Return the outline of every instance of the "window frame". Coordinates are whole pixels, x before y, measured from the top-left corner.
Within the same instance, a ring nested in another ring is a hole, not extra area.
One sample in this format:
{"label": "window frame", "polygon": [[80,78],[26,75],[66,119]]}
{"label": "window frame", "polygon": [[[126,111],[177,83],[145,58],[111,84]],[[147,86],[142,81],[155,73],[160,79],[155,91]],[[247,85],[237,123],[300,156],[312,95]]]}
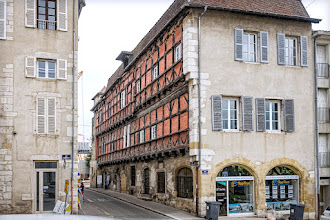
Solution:
{"label": "window frame", "polygon": [[[221,104],[221,112],[222,128],[225,131],[239,131],[240,122],[239,117],[240,106],[240,102],[239,98],[235,97],[222,97]],[[236,128],[231,128],[231,124],[230,122],[232,121],[230,115],[231,117],[230,113],[232,109],[230,107],[230,101],[235,101],[236,103],[236,122],[237,120]],[[227,101],[228,103],[228,109],[225,109],[224,108],[223,101]],[[227,120],[228,122],[228,128],[224,128],[224,119]],[[227,110],[228,114],[226,119],[224,117],[223,111],[225,111]]]}
{"label": "window frame", "polygon": [[175,51],[174,55],[175,53],[174,57],[175,56],[174,62],[178,62],[181,58],[182,60],[182,43],[180,42],[175,48],[174,52]]}
{"label": "window frame", "polygon": [[120,94],[121,99],[120,97],[121,109],[123,109],[126,105],[126,96],[125,98],[126,94],[126,91],[124,90],[120,93],[121,95]]}
{"label": "window frame", "polygon": [[[37,59],[37,78],[44,79],[53,79],[51,80],[57,79],[57,60],[53,60],[41,59]],[[39,74],[39,62],[45,62],[45,66],[44,70],[45,74],[45,77],[40,77]],[[49,62],[53,62],[55,66],[54,71],[54,78],[50,78],[49,75]]]}
{"label": "window frame", "polygon": [[157,64],[153,67],[152,74],[152,80],[154,80],[158,78],[159,74],[158,64]]}
{"label": "window frame", "polygon": [[[39,0],[35,0],[37,1],[36,5],[37,9],[37,13],[36,17],[37,21],[37,27],[38,29],[51,30],[57,30],[57,2],[58,4],[57,0],[44,0],[45,4],[45,6],[39,6]],[[55,15],[50,15],[55,17],[55,21],[50,21],[49,19],[48,8],[49,10],[48,3],[50,2],[54,2],[55,4]],[[40,19],[39,18],[39,7],[44,8],[45,10],[45,15],[44,13],[45,18],[44,20]],[[45,22],[44,26],[45,28],[40,27],[40,26],[39,22],[41,21]],[[52,29],[48,26],[50,26],[50,22],[54,22],[54,29]]]}
{"label": "window frame", "polygon": [[[177,197],[182,198],[193,199],[193,173],[191,169],[186,167],[182,167],[178,172],[176,176],[177,182]],[[184,175],[180,175],[181,172],[185,174]],[[180,184],[181,183],[183,187],[181,189]],[[188,171],[189,169],[189,174],[192,174],[190,175],[189,176],[187,171]],[[187,172],[182,172],[185,171]]]}
{"label": "window frame", "polygon": [[[288,38],[286,34],[285,36],[285,48],[284,46],[285,51],[284,53],[285,65],[290,66],[298,66],[298,38],[289,36]],[[292,61],[296,63],[294,65],[290,64],[291,59],[294,58],[293,55],[290,54],[290,40],[294,40],[294,48],[296,49],[292,51],[295,51],[295,59]],[[288,40],[288,45],[287,43]]]}
{"label": "window frame", "polygon": [[[249,32],[247,32],[243,30],[242,49],[243,61],[246,62],[257,63],[258,53],[257,54],[258,48],[258,39],[259,37],[257,33]],[[250,51],[250,36],[254,35],[254,61],[250,61],[249,59],[251,53],[252,54]],[[247,60],[244,59],[244,54],[246,53],[244,49],[244,44],[245,46],[244,40],[244,36],[247,36]]]}
{"label": "window frame", "polygon": [[[135,186],[136,184],[136,167],[135,166],[131,166],[131,186]],[[134,174],[133,172],[134,169]]]}
{"label": "window frame", "polygon": [[[267,100],[266,98],[265,103],[265,130],[268,132],[281,132],[281,101],[279,100]],[[271,103],[276,103],[278,106],[277,112],[278,114],[277,125],[278,123],[278,129],[276,129],[276,130],[272,128],[273,126],[273,122],[272,115],[273,111]],[[267,112],[269,112],[269,122],[267,122]],[[267,104],[269,104],[269,111],[267,111]],[[267,129],[267,123],[269,123],[269,129]]]}
{"label": "window frame", "polygon": [[[36,100],[37,103],[36,108],[36,119],[35,130],[37,135],[57,135],[57,101],[56,97],[37,97]],[[38,124],[39,122],[39,116],[43,116],[44,118],[44,132],[39,132]],[[44,99],[44,115],[40,115],[39,112],[39,103],[38,99]],[[51,115],[50,117],[49,110],[49,101],[50,99],[54,99],[54,115]],[[49,118],[52,117],[54,118],[54,131],[53,133],[49,131]]]}
{"label": "window frame", "polygon": [[[166,176],[165,172],[161,171],[163,172],[157,172],[157,193],[161,193],[164,194],[166,190]],[[163,175],[160,179],[160,174]]]}
{"label": "window frame", "polygon": [[153,140],[157,139],[157,125],[153,125],[151,128],[151,140]]}
{"label": "window frame", "polygon": [[141,81],[139,78],[136,82],[136,93],[138,94],[141,90]]}

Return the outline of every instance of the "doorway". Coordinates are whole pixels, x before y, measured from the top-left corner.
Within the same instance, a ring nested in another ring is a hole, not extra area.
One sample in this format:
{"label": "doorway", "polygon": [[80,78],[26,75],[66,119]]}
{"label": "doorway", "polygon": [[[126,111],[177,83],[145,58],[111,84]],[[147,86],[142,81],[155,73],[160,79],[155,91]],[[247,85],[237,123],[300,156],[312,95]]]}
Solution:
{"label": "doorway", "polygon": [[35,162],[35,185],[36,189],[35,196],[36,199],[35,204],[35,211],[38,212],[52,212],[55,206],[57,199],[58,186],[57,177],[57,162]]}
{"label": "doorway", "polygon": [[150,178],[150,173],[149,168],[145,168],[147,169],[144,169],[144,192],[145,194],[149,194],[150,186],[149,184],[150,180],[149,182]]}

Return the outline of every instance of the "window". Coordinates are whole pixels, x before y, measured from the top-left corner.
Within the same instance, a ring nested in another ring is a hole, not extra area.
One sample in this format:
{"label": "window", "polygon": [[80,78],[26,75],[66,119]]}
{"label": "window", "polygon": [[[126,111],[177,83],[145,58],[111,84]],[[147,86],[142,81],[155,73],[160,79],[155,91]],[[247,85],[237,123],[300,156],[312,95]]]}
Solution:
{"label": "window", "polygon": [[56,77],[56,62],[52,60],[38,60],[38,77],[41,78],[48,78],[55,79]]}
{"label": "window", "polygon": [[158,76],[158,65],[157,65],[155,66],[154,66],[153,70],[153,74],[152,77],[153,75],[152,79],[155,80]]}
{"label": "window", "polygon": [[39,97],[41,98],[37,98],[37,124],[36,126],[38,135],[39,134],[55,134],[56,128],[56,99],[54,98],[43,98]]}
{"label": "window", "polygon": [[158,172],[157,175],[157,192],[160,193],[165,193],[165,172]]}
{"label": "window", "polygon": [[123,129],[123,148],[126,148],[127,144],[126,146],[126,141],[127,133],[126,135],[127,130],[126,129],[126,125]]}
{"label": "window", "polygon": [[139,93],[141,88],[140,78],[136,83],[136,93]]}
{"label": "window", "polygon": [[135,166],[131,166],[131,186],[135,186],[136,172]]}
{"label": "window", "polygon": [[175,62],[179,61],[182,57],[182,47],[181,43],[175,47],[175,60],[174,58]]}
{"label": "window", "polygon": [[155,125],[151,127],[151,140],[153,140],[157,138],[157,126]]}
{"label": "window", "polygon": [[144,135],[145,137],[144,132],[144,130],[141,130],[140,133],[140,143],[143,143],[144,141]]}
{"label": "window", "polygon": [[178,197],[187,198],[193,198],[193,177],[191,169],[187,168],[183,168],[178,172],[177,181],[177,187]]}
{"label": "window", "polygon": [[124,89],[121,93],[121,108],[124,108],[126,103],[125,102],[125,91]]}
{"label": "window", "polygon": [[297,39],[293,38],[285,38],[285,65],[296,66],[297,64]]}
{"label": "window", "polygon": [[257,39],[255,34],[253,34],[243,33],[243,61],[252,62],[256,62],[256,39]]}
{"label": "window", "polygon": [[127,145],[125,146],[130,147],[130,125],[128,125],[127,128]]}
{"label": "window", "polygon": [[226,130],[237,130],[238,128],[238,100],[236,99],[224,99],[226,98],[222,99],[222,119],[223,129]]}
{"label": "window", "polygon": [[272,131],[276,131],[280,130],[279,118],[280,110],[280,105],[279,101],[266,101],[265,104],[266,123],[266,130]]}
{"label": "window", "polygon": [[111,115],[111,102],[109,102],[108,105],[108,119]]}
{"label": "window", "polygon": [[37,25],[38,28],[41,29],[56,30],[56,0],[37,0]]}

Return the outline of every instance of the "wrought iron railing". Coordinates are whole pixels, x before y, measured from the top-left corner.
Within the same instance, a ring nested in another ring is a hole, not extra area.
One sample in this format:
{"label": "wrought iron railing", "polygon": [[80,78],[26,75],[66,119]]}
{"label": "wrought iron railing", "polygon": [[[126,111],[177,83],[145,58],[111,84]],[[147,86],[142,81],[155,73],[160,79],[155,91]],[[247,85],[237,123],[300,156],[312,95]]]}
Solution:
{"label": "wrought iron railing", "polygon": [[52,21],[44,20],[37,19],[38,28],[41,29],[56,30],[56,21]]}
{"label": "wrought iron railing", "polygon": [[320,152],[319,155],[319,161],[320,167],[325,168],[330,167],[330,152]]}
{"label": "wrought iron railing", "polygon": [[322,78],[329,78],[329,64],[325,63],[318,63],[316,64],[317,70],[317,77]]}
{"label": "wrought iron railing", "polygon": [[323,107],[319,107],[318,110],[318,120],[319,122],[328,123],[330,122],[330,109],[328,108]]}

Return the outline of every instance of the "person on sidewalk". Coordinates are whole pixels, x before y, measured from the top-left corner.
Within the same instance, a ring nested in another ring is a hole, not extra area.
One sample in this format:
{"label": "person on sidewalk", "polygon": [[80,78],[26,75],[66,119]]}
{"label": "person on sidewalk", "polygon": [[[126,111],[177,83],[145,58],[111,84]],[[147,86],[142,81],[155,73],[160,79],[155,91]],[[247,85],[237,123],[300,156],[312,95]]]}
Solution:
{"label": "person on sidewalk", "polygon": [[84,200],[84,185],[82,181],[81,182],[81,186],[80,186],[82,194],[83,202]]}

